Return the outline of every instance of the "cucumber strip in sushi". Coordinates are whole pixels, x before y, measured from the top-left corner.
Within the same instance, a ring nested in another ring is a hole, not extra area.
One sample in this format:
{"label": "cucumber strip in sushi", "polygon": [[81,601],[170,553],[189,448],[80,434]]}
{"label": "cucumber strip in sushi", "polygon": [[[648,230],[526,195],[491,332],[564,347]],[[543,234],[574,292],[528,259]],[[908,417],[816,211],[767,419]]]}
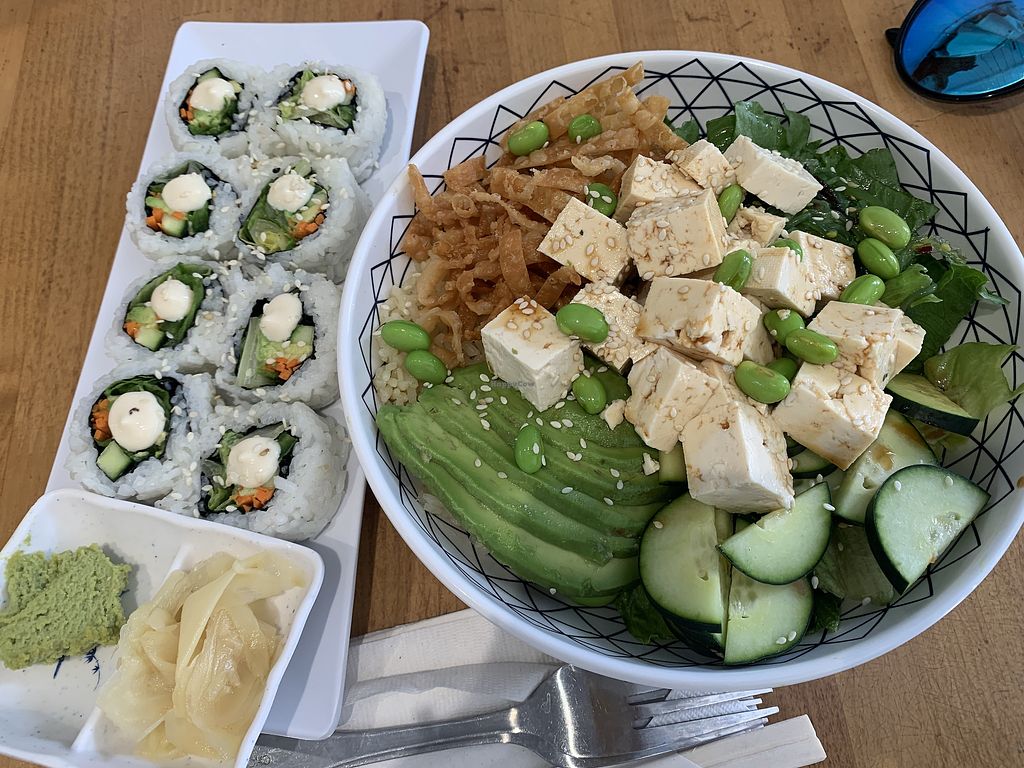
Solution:
{"label": "cucumber strip in sushi", "polygon": [[370,209],[369,199],[359,187],[344,159],[282,157],[260,161],[251,169],[252,187],[242,199],[244,215],[236,239],[238,247],[261,270],[266,263],[281,263],[287,267],[325,273],[336,280],[343,278],[351,254]]}
{"label": "cucumber strip in sushi", "polygon": [[382,146],[387,120],[387,104],[381,84],[373,75],[351,67],[315,62],[299,67],[284,65],[276,68],[261,79],[250,141],[266,156],[291,154],[346,158],[358,182],[365,181],[374,170]]}
{"label": "cucumber strip in sushi", "polygon": [[66,466],[71,477],[90,490],[107,496],[149,502],[164,496],[185,479],[190,467],[198,461],[198,431],[213,409],[213,383],[208,375],[156,375],[145,366],[124,366],[99,381],[93,391],[78,404],[69,428],[70,451]]}
{"label": "cucumber strip in sushi", "polygon": [[199,338],[210,329],[220,327],[224,301],[219,270],[201,261],[183,261],[160,264],[155,271],[130,285],[106,339],[107,350],[116,361],[148,365],[150,373],[171,371],[196,372],[213,369],[215,362],[200,351]]}
{"label": "cucumber strip in sushi", "polygon": [[233,254],[232,243],[238,220],[238,183],[233,166],[222,158],[208,152],[194,151],[169,156],[151,167],[139,177],[128,194],[126,204],[126,225],[133,242],[150,259],[193,257],[219,259]]}
{"label": "cucumber strip in sushi", "polygon": [[288,271],[278,264],[270,264],[263,273],[247,279],[237,270],[233,270],[223,279],[227,300],[222,324],[205,324],[199,346],[210,359],[217,361],[216,384],[234,401],[301,401],[317,410],[337,400],[338,386],[335,357],[340,289],[324,277],[300,270]]}
{"label": "cucumber strip in sushi", "polygon": [[172,143],[177,150],[184,151],[196,149],[215,152],[227,158],[234,158],[245,154],[248,149],[248,136],[246,130],[255,99],[256,81],[256,70],[240,62],[223,59],[199,61],[187,67],[183,73],[172,82],[164,99],[163,110]]}
{"label": "cucumber strip in sushi", "polygon": [[171,493],[155,503],[159,507],[290,540],[304,540],[318,535],[337,511],[346,483],[347,442],[342,428],[328,416],[321,416],[302,403],[262,403],[238,406],[218,406],[198,442],[199,461]]}

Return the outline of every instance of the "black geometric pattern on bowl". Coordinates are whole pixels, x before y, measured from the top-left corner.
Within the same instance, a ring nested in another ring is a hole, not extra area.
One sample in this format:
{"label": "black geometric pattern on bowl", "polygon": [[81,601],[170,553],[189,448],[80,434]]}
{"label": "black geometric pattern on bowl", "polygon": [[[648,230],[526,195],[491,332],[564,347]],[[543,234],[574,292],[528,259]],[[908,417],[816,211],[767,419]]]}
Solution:
{"label": "black geometric pattern on bowl", "polygon": [[[637,90],[640,95],[663,94],[671,99],[669,117],[678,124],[694,117],[701,125],[729,111],[736,100],[758,100],[769,113],[782,115],[784,107],[807,115],[813,125],[812,137],[824,139],[823,148],[839,142],[855,155],[884,145],[894,154],[902,183],[915,194],[934,203],[941,210],[931,229],[959,247],[970,264],[983,270],[991,279],[993,289],[1010,302],[1006,307],[976,309],[953,337],[951,344],[972,340],[1016,344],[1020,324],[1021,290],[987,261],[989,228],[972,228],[969,219],[967,193],[935,187],[929,149],[883,131],[856,102],[824,100],[801,78],[772,80],[742,63],[713,70],[697,57],[667,72],[649,70]],[[377,451],[398,480],[405,509],[456,566],[485,592],[528,622],[598,653],[613,657],[632,658],[667,667],[714,666],[722,664],[675,642],[664,645],[642,644],[629,634],[613,608],[584,608],[569,604],[522,580],[491,557],[441,511],[424,511],[417,501],[417,491],[407,471],[396,462],[378,436]],[[945,465],[976,482],[992,494],[990,510],[1015,490],[1015,482],[1001,466],[1024,445],[1024,422],[1016,403],[991,414],[963,449],[942,458]],[[811,633],[786,654],[763,661],[761,665],[781,664],[800,657],[821,646],[837,646],[861,640],[877,628],[886,615],[934,596],[936,575],[979,548],[983,538],[974,523],[917,584],[890,606],[847,605],[838,631]],[[537,92],[532,105],[518,110],[502,104],[495,109],[487,135],[458,137],[451,142],[447,168],[482,153],[492,162],[500,153],[497,141],[508,126],[538,105],[560,95],[569,95],[625,67],[610,67],[587,81],[573,85],[555,80]],[[359,331],[362,357],[370,381],[373,375],[373,330],[379,323],[376,307],[386,299],[392,284],[402,284],[410,264],[399,247],[413,213],[392,217],[388,258],[370,267],[375,304]],[[1015,352],[1005,370],[1015,388],[1024,376],[1024,358]],[[374,415],[379,404],[371,385],[362,392],[362,404]],[[424,176],[435,192],[444,184],[439,169]]]}

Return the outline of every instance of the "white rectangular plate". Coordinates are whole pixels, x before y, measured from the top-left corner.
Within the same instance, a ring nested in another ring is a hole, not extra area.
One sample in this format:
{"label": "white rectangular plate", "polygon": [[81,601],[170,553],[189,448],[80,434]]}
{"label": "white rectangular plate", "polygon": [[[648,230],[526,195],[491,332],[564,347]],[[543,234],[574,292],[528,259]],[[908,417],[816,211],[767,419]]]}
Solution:
{"label": "white rectangular plate", "polygon": [[[363,187],[376,204],[395,177],[404,171],[409,155],[429,32],[419,21],[376,22],[302,24],[219,23],[191,22],[182,25],[176,35],[141,163],[143,169],[173,150],[161,111],[161,102],[169,83],[195,61],[210,58],[233,58],[269,69],[278,64],[319,60],[356,66],[377,75],[386,94],[389,116],[379,167]],[[265,726],[266,732],[306,739],[323,739],[335,729],[340,716],[350,630],[365,481],[353,451],[348,462],[348,486],[337,515],[323,533],[310,545],[322,555],[325,565],[324,585]],[[111,326],[127,285],[151,268],[152,262],[141,255],[123,229],[71,409],[114,364],[104,350],[104,335]],[[46,490],[78,487],[64,469],[68,446],[66,425]],[[341,403],[336,403],[324,411],[344,425]]]}

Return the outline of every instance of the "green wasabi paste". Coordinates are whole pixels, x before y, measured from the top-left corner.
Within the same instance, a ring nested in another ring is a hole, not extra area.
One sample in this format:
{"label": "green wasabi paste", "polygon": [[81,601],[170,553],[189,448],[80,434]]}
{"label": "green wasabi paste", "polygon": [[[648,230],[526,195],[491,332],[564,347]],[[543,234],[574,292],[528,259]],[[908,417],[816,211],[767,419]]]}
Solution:
{"label": "green wasabi paste", "polygon": [[63,657],[83,654],[100,645],[116,645],[125,617],[120,597],[125,590],[131,566],[114,564],[96,544],[47,557],[42,553],[15,553],[6,564],[7,601],[0,613],[0,662],[10,669],[19,669],[42,663],[54,663]]}

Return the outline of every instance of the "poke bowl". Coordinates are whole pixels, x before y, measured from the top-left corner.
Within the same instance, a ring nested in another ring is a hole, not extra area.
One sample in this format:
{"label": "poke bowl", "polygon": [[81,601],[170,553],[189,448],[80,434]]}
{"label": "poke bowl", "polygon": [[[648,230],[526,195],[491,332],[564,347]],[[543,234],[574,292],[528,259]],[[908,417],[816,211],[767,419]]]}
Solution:
{"label": "poke bowl", "polygon": [[[371,487],[386,514],[415,554],[453,593],[497,625],[552,656],[611,677],[671,688],[718,690],[794,684],[838,673],[884,654],[928,629],[971,593],[1000,560],[1024,520],[1024,509],[1014,492],[1024,471],[1024,426],[1015,399],[1008,398],[983,416],[969,435],[940,447],[935,463],[968,480],[988,495],[975,517],[958,529],[956,539],[886,601],[846,600],[828,627],[812,626],[802,635],[778,638],[785,650],[737,667],[693,644],[666,638],[643,642],[630,632],[616,605],[586,605],[522,578],[492,556],[416,479],[388,447],[374,421],[384,402],[373,380],[390,354],[377,329],[394,307],[393,288],[407,286],[416,271],[402,244],[417,210],[415,182],[405,173],[397,179],[371,217],[353,257],[340,312],[339,378],[352,440]],[[852,159],[877,148],[888,150],[902,189],[936,208],[919,230],[963,255],[963,263],[987,276],[987,301],[975,303],[946,341],[946,349],[968,341],[1016,345],[1020,321],[1020,285],[1024,277],[1021,253],[983,193],[937,148],[904,122],[858,95],[819,78],[777,65],[723,54],[674,50],[617,54],[570,64],[527,78],[478,103],[434,136],[412,159],[430,195],[445,190],[443,173],[476,156],[493,166],[505,149],[505,132],[550,100],[571,95],[643,62],[643,76],[633,87],[638,98],[667,97],[667,120],[676,126],[690,124],[694,140],[708,132],[708,122],[731,113],[736,102],[758,102],[756,113],[784,119],[803,114],[818,152],[841,146]],[[1008,347],[1000,363],[1011,388],[1023,379],[1024,361]],[[411,292],[398,294],[398,302],[414,300]],[[458,442],[459,426],[453,423],[448,430]],[[808,572],[808,583],[817,591],[819,581]]]}

